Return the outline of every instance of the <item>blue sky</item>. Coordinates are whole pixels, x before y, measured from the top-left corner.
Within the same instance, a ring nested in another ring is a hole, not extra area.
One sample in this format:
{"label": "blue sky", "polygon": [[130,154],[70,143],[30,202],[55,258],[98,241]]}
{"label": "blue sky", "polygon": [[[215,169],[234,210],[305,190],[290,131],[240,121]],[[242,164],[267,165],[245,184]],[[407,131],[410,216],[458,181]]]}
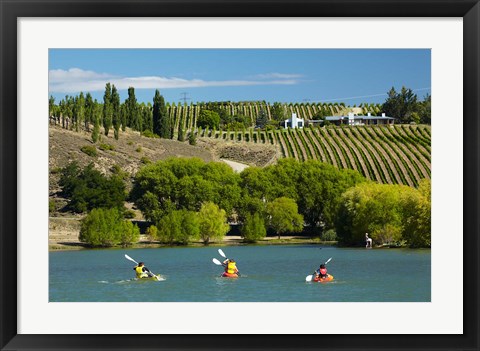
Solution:
{"label": "blue sky", "polygon": [[138,102],[152,102],[155,89],[159,89],[167,102],[180,102],[185,95],[188,102],[264,100],[270,102],[343,102],[351,106],[362,103],[384,103],[387,91],[393,86],[398,91],[403,86],[413,89],[420,99],[431,92],[431,53],[428,49],[233,49],[49,49],[49,95],[54,96],[57,103],[66,95],[77,95],[80,91],[89,92],[99,101],[103,101],[103,93],[107,82],[114,84],[119,91],[122,103],[127,97],[127,88],[133,85]]}

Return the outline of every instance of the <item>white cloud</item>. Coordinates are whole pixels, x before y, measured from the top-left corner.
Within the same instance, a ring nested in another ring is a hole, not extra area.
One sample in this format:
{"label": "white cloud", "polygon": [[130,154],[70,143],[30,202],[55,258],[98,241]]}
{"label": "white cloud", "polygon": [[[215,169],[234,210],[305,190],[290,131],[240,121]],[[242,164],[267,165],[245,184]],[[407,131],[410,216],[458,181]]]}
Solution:
{"label": "white cloud", "polygon": [[114,77],[110,75],[105,73],[97,73],[93,71],[88,71],[77,68],[70,68],[68,71],[60,69],[54,70],[49,70],[49,83],[60,83],[70,81],[84,81],[100,79],[108,79]]}
{"label": "white cloud", "polygon": [[72,68],[68,70],[50,70],[49,75],[49,91],[59,93],[74,93],[82,91],[86,92],[101,91],[105,89],[105,84],[109,82],[114,85],[119,90],[124,90],[130,87],[135,87],[135,89],[162,89],[185,88],[217,87],[238,86],[273,85],[290,85],[297,84],[299,75],[274,74],[260,75],[255,77],[264,76],[259,80],[252,79],[242,80],[235,80],[213,81],[197,79],[186,79],[174,77],[147,76],[133,77],[117,77],[104,73],[98,73],[91,71],[86,71],[76,68]]}
{"label": "white cloud", "polygon": [[276,73],[268,73],[264,74],[259,74],[253,77],[255,77],[259,79],[298,79],[303,77],[303,75],[299,74],[294,74]]}

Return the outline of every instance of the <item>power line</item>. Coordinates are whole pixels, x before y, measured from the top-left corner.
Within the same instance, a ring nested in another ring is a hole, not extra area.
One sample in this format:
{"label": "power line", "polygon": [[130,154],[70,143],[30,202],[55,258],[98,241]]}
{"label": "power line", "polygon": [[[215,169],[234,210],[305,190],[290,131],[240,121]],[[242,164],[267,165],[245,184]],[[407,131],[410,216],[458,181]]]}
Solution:
{"label": "power line", "polygon": [[[383,93],[381,94],[377,94],[360,96],[346,97],[342,98],[328,99],[320,99],[316,101],[336,101],[349,100],[363,98],[378,97],[382,96],[386,96],[389,94],[387,93]],[[410,89],[414,92],[417,91],[431,90],[430,89],[432,88],[429,87],[427,88]]]}

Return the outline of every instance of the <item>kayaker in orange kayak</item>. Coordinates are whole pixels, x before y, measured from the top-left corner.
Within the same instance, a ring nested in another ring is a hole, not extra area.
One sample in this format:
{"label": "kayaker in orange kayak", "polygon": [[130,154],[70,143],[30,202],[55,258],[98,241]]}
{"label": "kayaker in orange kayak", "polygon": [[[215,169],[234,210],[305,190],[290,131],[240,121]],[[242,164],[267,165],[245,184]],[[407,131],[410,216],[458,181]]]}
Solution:
{"label": "kayaker in orange kayak", "polygon": [[227,259],[223,261],[223,265],[225,268],[225,275],[228,276],[238,275],[239,273],[237,266],[236,268],[236,263],[234,259]]}

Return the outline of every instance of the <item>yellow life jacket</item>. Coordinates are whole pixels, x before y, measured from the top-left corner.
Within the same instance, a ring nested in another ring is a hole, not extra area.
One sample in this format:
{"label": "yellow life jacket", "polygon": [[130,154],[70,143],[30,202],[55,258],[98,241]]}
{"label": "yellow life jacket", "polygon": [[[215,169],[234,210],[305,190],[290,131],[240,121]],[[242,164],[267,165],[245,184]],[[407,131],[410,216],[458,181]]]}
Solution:
{"label": "yellow life jacket", "polygon": [[227,266],[227,273],[232,274],[236,273],[237,269],[236,268],[236,263],[234,262],[229,262]]}
{"label": "yellow life jacket", "polygon": [[139,278],[143,278],[148,277],[148,274],[145,272],[143,272],[143,266],[137,266],[136,268],[135,266],[136,277]]}

